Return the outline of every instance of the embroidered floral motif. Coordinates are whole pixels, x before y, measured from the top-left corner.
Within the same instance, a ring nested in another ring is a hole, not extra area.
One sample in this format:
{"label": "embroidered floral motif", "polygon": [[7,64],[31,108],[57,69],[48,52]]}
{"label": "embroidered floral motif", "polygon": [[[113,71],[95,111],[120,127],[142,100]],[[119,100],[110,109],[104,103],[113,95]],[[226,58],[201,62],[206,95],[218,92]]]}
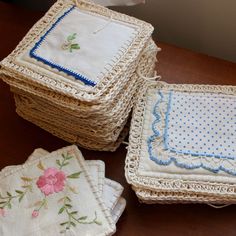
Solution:
{"label": "embroidered floral motif", "polygon": [[[45,168],[41,160],[36,167],[42,171],[43,171],[43,175],[36,178],[24,177],[26,176],[20,177],[23,183],[20,190],[15,190],[14,193],[7,192],[4,196],[0,192],[0,217],[6,217],[6,208],[11,209],[12,207],[12,201],[17,199],[19,203],[21,202],[28,193],[33,192],[33,187],[36,186],[43,193],[43,198],[32,205],[35,207],[31,215],[32,218],[38,218],[43,207],[46,211],[48,208],[48,202],[47,200],[50,195],[54,195],[67,189],[74,194],[78,194],[75,187],[69,185],[67,179],[78,179],[82,173],[82,171],[76,172],[68,175],[62,170],[65,166],[69,165],[69,161],[74,157],[69,154],[62,154],[61,160],[56,160],[56,164],[58,168],[53,167]],[[77,211],[73,210],[72,201],[69,196],[66,195],[61,199],[57,201],[62,204],[62,205],[58,212],[58,214],[64,213],[67,217],[66,221],[63,222],[59,225],[63,228],[60,233],[64,233],[72,227],[70,226],[76,227],[77,224],[94,224],[101,225],[102,223],[97,220],[97,214],[95,211],[95,217],[91,220],[87,220],[89,216],[79,216]]]}
{"label": "embroidered floral motif", "polygon": [[64,50],[70,50],[68,51],[73,52],[73,49],[76,50],[80,49],[80,47],[78,43],[76,43],[72,42],[76,39],[77,34],[75,33],[72,34],[67,37],[67,38],[66,42],[63,43],[62,48]]}
{"label": "embroidered floral motif", "polygon": [[32,217],[35,218],[37,218],[39,215],[39,211],[38,210],[34,210],[32,213]]}
{"label": "embroidered floral motif", "polygon": [[67,221],[61,223],[60,225],[64,227],[66,227],[60,232],[63,233],[64,233],[72,227],[70,226],[76,227],[77,224],[93,224],[102,225],[102,223],[97,220],[97,214],[95,211],[95,216],[93,220],[87,221],[88,216],[83,216],[79,217],[78,214],[78,212],[73,210],[73,208],[71,204],[71,199],[67,196],[63,198],[58,201],[63,203],[63,204],[58,213],[59,214],[65,213],[67,216]]}
{"label": "embroidered floral motif", "polygon": [[15,192],[14,194],[9,192],[8,191],[4,197],[1,193],[0,196],[0,209],[2,209],[2,210],[6,208],[11,209],[12,207],[12,201],[17,198],[20,203],[22,200],[28,192],[32,191],[32,187],[33,188],[31,181],[32,183],[33,179],[25,177],[20,178],[24,181],[24,184],[20,187],[22,187],[22,190],[15,190]]}
{"label": "embroidered floral motif", "polygon": [[38,181],[36,183],[39,189],[47,196],[54,193],[57,193],[64,190],[65,182],[66,178],[65,173],[55,168],[49,168],[44,171],[44,175],[39,177]]}

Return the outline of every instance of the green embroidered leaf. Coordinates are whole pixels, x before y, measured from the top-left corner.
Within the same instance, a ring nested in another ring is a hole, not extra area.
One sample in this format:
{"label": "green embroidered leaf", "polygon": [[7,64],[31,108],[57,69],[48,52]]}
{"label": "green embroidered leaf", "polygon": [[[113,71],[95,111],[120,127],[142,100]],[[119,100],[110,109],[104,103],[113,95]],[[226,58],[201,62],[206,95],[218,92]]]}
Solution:
{"label": "green embroidered leaf", "polygon": [[8,191],[7,194],[9,197],[13,197],[12,196]]}
{"label": "green embroidered leaf", "polygon": [[15,190],[15,192],[19,194],[23,194],[23,192],[19,190]]}
{"label": "green embroidered leaf", "polygon": [[23,193],[19,198],[19,202],[21,202],[24,196]]}
{"label": "green embroidered leaf", "polygon": [[26,182],[30,182],[34,180],[33,179],[28,177],[21,177],[22,180]]}
{"label": "green embroidered leaf", "polygon": [[62,226],[63,226],[69,223],[70,222],[64,222],[59,224],[61,225]]}
{"label": "green embroidered leaf", "polygon": [[59,211],[58,214],[64,213],[63,212],[65,209],[64,205]]}
{"label": "green embroidered leaf", "polygon": [[78,34],[74,33],[73,34],[68,36],[67,39],[67,41],[74,41],[72,40],[76,39],[76,35]]}
{"label": "green embroidered leaf", "polygon": [[66,155],[64,153],[60,154],[62,155],[63,159],[66,159]]}
{"label": "green embroidered leaf", "polygon": [[96,223],[97,225],[101,225],[103,224],[99,221],[95,220],[94,223]]}
{"label": "green embroidered leaf", "polygon": [[67,37],[67,41],[72,41],[73,39],[73,37],[71,35]]}
{"label": "green embroidered leaf", "polygon": [[66,207],[71,208],[72,208],[72,205],[68,204],[65,204]]}
{"label": "green embroidered leaf", "polygon": [[68,165],[69,163],[70,162],[66,162],[61,166],[63,167]]}
{"label": "green embroidered leaf", "polygon": [[83,172],[81,171],[76,173],[75,173],[68,176],[66,177],[69,178],[73,178],[71,179],[79,178],[81,173]]}
{"label": "green embroidered leaf", "polygon": [[70,202],[71,202],[71,199],[67,196],[66,195],[66,200]]}
{"label": "green embroidered leaf", "polygon": [[20,187],[24,188],[30,188],[32,186],[28,185],[24,185]]}
{"label": "green embroidered leaf", "polygon": [[39,169],[44,171],[45,169],[45,168],[42,163],[40,160],[37,166]]}
{"label": "green embroidered leaf", "polygon": [[61,168],[61,164],[60,160],[56,160],[56,164],[60,166]]}
{"label": "green embroidered leaf", "polygon": [[79,194],[78,193],[75,188],[68,185],[70,191],[75,194]]}
{"label": "green embroidered leaf", "polygon": [[67,155],[66,160],[69,160],[73,158],[73,156],[68,156]]}
{"label": "green embroidered leaf", "polygon": [[12,207],[11,203],[8,203],[7,207],[9,208],[7,209],[11,209]]}
{"label": "green embroidered leaf", "polygon": [[76,224],[73,222],[71,222],[71,225],[74,227],[76,227]]}
{"label": "green embroidered leaf", "polygon": [[84,217],[81,217],[77,220],[82,221],[87,219],[87,216],[82,216]]}
{"label": "green embroidered leaf", "polygon": [[69,214],[73,215],[76,215],[78,212],[79,211],[74,211]]}
{"label": "green embroidered leaf", "polygon": [[44,209],[47,210],[48,209],[48,205],[47,200],[44,204]]}
{"label": "green embroidered leaf", "polygon": [[80,49],[80,48],[79,44],[72,44],[71,47],[73,49]]}

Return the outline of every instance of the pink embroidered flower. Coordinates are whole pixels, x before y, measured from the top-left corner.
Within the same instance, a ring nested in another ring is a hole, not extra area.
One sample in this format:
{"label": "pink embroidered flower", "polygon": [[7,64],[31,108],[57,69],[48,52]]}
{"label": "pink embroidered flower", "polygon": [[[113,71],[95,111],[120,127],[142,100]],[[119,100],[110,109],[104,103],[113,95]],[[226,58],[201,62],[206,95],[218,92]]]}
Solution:
{"label": "pink embroidered flower", "polygon": [[37,218],[39,215],[39,211],[38,210],[34,210],[32,213],[32,217],[35,218]]}
{"label": "pink embroidered flower", "polygon": [[38,188],[47,196],[51,194],[63,191],[65,185],[66,175],[61,171],[55,168],[49,168],[44,171],[44,175],[39,177],[39,178],[36,184],[37,184]]}
{"label": "pink embroidered flower", "polygon": [[6,213],[4,209],[0,208],[0,218],[1,216],[4,217],[6,216]]}

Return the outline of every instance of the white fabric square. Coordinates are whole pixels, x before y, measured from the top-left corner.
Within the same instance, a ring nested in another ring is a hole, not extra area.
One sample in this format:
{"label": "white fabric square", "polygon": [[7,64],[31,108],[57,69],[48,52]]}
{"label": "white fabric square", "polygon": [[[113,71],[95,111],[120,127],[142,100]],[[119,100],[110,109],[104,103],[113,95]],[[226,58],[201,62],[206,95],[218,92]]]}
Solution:
{"label": "white fabric square", "polygon": [[179,153],[205,156],[234,159],[236,158],[236,113],[236,98],[232,96],[220,95],[201,93],[175,92],[170,92],[169,101],[169,108],[166,119],[167,123],[165,133],[165,141],[166,149]]}
{"label": "white fabric square", "polygon": [[119,22],[118,21],[89,12],[83,11],[76,7],[72,7],[65,11],[63,15],[59,17],[55,23],[51,27],[40,39],[30,51],[30,56],[45,64],[79,80],[86,84],[94,86],[98,83],[100,79],[104,77],[125,52],[131,44],[137,33],[134,26]]}
{"label": "white fabric square", "polygon": [[[105,178],[105,163],[99,160],[88,160],[86,161],[85,161],[88,168],[90,174],[94,183],[97,187],[99,191],[99,194],[102,198],[106,207],[111,211],[111,216],[116,224],[122,214],[126,206],[126,201],[125,199],[121,197],[122,191],[123,193],[123,188],[120,184],[113,181]],[[39,158],[45,156],[49,154],[46,150],[39,148],[34,150],[34,151],[29,157],[27,161],[28,162]],[[12,167],[5,167],[10,169],[15,168],[15,167],[10,166]]]}
{"label": "white fabric square", "polygon": [[147,106],[144,120],[143,139],[142,143],[143,145],[139,170],[143,175],[147,171],[153,171],[155,176],[162,173],[185,174],[187,179],[196,178],[193,175],[189,176],[189,173],[200,175],[202,179],[214,178],[216,180],[214,173],[219,173],[219,176],[236,175],[236,151],[235,147],[236,137],[236,100],[235,96],[210,93],[164,90],[149,90],[147,96]]}
{"label": "white fabric square", "polygon": [[[52,153],[45,157],[17,167],[13,170],[5,169],[0,173],[1,177],[0,186],[1,184],[0,196],[1,204],[0,231],[1,235],[15,235],[16,231],[18,236],[33,235],[82,235],[110,235],[114,233],[115,227],[110,216],[98,196],[94,188],[88,175],[82,155],[75,146],[71,146]],[[77,203],[82,202],[82,204]]]}

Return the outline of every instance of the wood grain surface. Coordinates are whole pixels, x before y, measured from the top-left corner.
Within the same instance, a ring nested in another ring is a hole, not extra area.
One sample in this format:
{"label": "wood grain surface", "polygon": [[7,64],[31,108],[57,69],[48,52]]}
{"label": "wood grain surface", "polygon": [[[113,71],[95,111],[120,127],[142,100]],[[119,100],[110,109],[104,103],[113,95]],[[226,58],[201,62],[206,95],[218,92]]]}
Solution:
{"label": "wood grain surface", "polygon": [[[85,159],[102,159],[106,164],[106,176],[123,184],[125,188],[124,195],[127,201],[127,208],[125,212],[118,223],[116,236],[188,236],[192,235],[197,236],[223,236],[232,236],[236,235],[236,206],[230,206],[226,208],[217,210],[205,205],[148,205],[140,204],[134,193],[126,182],[124,175],[124,164],[126,153],[125,146],[121,146],[115,153],[95,152],[82,149]],[[69,144],[55,137],[34,125],[20,118],[15,112],[14,102],[8,86],[0,80],[0,169],[6,166],[21,164],[25,161],[30,153],[36,148],[41,147],[50,151],[60,148]],[[164,81],[174,83],[225,84],[230,85],[236,85],[236,64],[199,54],[183,49],[163,43],[158,43],[162,50],[158,57],[159,63],[157,68]],[[0,59],[2,59],[10,53],[21,39],[39,18],[43,16],[44,12],[30,11],[11,4],[0,2],[0,27],[1,31],[0,46]],[[218,45],[222,47],[225,45]]]}

